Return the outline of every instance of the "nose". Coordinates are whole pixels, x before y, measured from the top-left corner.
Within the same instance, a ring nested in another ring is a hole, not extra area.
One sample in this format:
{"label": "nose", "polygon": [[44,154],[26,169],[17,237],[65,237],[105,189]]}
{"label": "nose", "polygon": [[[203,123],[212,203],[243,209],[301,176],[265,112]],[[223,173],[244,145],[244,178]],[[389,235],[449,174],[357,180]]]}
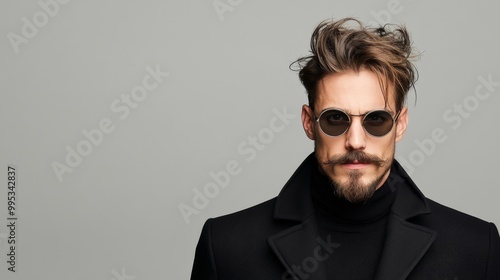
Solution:
{"label": "nose", "polygon": [[351,123],[345,135],[346,135],[346,141],[345,145],[347,150],[364,150],[366,146],[366,134],[364,129],[362,125],[362,117],[360,116],[353,116],[355,117],[351,117]]}

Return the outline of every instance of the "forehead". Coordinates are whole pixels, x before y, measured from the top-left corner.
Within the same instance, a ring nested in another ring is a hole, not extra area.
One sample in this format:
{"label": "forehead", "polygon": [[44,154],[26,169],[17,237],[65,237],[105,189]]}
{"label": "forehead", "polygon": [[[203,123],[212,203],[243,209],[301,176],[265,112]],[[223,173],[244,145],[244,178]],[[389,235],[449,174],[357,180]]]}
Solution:
{"label": "forehead", "polygon": [[377,109],[385,109],[394,112],[394,102],[393,98],[389,98],[387,104],[378,78],[376,74],[368,70],[363,69],[358,72],[350,71],[326,75],[318,84],[315,106],[315,110],[319,112],[327,108],[337,108],[342,109],[351,114],[362,114]]}

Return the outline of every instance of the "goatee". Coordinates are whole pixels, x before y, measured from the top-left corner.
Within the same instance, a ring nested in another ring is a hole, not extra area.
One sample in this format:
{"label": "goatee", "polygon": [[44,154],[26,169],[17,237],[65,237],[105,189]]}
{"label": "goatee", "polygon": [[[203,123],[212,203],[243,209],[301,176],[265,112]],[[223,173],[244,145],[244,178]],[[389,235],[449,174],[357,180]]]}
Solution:
{"label": "goatee", "polygon": [[[333,190],[335,195],[352,203],[363,203],[370,199],[373,195],[382,181],[387,172],[390,168],[389,160],[384,160],[376,156],[367,154],[361,151],[352,151],[342,155],[333,157],[321,163],[322,165],[321,171],[330,178]],[[354,163],[374,164],[376,168],[383,168],[384,170],[380,175],[372,181],[364,184],[361,180],[363,172],[359,170],[350,170],[348,173],[348,179],[345,183],[333,179],[335,165]]]}

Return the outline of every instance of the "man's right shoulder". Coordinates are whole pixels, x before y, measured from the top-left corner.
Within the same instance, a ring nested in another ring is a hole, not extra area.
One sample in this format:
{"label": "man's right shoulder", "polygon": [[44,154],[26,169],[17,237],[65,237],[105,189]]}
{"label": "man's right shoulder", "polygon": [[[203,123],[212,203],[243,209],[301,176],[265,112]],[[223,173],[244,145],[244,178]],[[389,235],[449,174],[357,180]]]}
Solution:
{"label": "man's right shoulder", "polygon": [[277,198],[274,198],[267,201],[243,210],[222,216],[208,219],[203,227],[203,231],[212,237],[214,244],[225,244],[233,242],[238,242],[241,238],[245,238],[248,246],[262,246],[258,244],[266,244],[268,237],[277,233],[297,223],[296,221],[292,221],[279,219],[275,219],[274,215]]}
{"label": "man's right shoulder", "polygon": [[273,221],[273,216],[276,203],[277,199],[276,197],[261,203],[239,211],[221,216],[209,219],[213,226],[220,227],[228,226],[229,227],[239,227],[250,226],[257,223],[268,223]]}

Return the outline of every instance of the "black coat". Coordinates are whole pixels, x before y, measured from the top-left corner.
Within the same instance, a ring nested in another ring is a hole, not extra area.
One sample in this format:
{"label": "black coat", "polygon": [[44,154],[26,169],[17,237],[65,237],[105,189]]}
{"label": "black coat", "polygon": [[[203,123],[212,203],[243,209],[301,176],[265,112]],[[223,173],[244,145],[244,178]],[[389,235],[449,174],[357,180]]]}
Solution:
{"label": "black coat", "polygon": [[[300,166],[283,188],[278,197],[240,212],[208,220],[204,225],[196,251],[191,280],[243,280],[300,279],[319,280],[336,279],[325,275],[324,260],[331,254],[335,254],[336,244],[318,237],[316,221],[310,193],[310,172],[314,156],[312,153]],[[375,280],[394,280],[399,279],[424,280],[428,279],[451,280],[500,280],[500,238],[495,225],[444,206],[424,197],[420,191],[396,160],[395,165],[400,175],[390,176],[390,186],[397,188],[397,196],[389,214],[387,228],[386,239],[376,274]]]}

